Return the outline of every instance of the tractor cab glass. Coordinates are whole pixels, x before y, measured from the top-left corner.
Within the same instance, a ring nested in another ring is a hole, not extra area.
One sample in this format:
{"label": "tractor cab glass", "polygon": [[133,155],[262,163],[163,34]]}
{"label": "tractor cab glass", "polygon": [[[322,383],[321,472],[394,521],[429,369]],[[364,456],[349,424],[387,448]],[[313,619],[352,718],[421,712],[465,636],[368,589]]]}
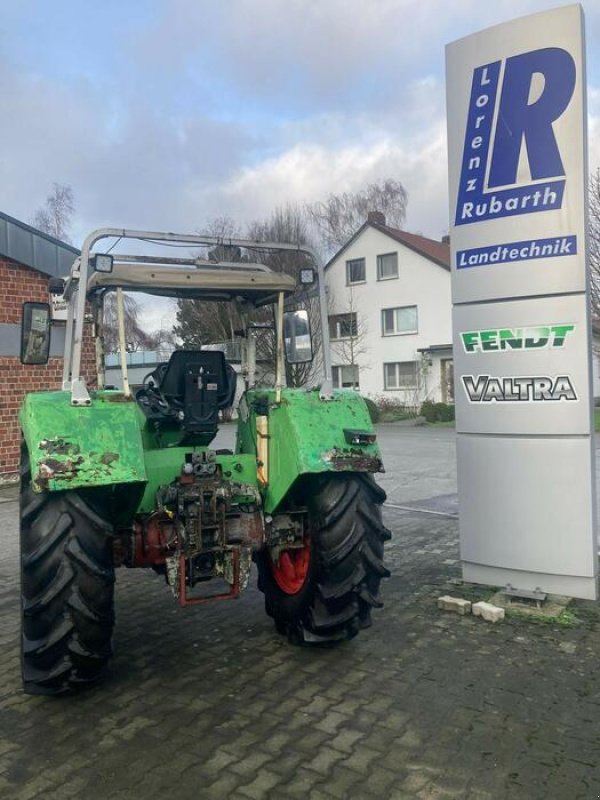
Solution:
{"label": "tractor cab glass", "polygon": [[50,338],[50,308],[47,303],[27,302],[23,304],[21,332],[21,362],[25,364],[42,365],[47,363],[49,358]]}
{"label": "tractor cab glass", "polygon": [[310,325],[307,310],[289,311],[284,313],[284,339],[286,356],[288,363],[293,364],[310,362],[313,358]]}

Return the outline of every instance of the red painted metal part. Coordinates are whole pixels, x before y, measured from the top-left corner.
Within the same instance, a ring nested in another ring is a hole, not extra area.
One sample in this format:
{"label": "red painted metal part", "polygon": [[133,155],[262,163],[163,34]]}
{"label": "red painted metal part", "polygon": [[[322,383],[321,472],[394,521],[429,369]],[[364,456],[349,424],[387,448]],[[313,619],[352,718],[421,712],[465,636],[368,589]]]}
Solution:
{"label": "red painted metal part", "polygon": [[179,587],[179,605],[183,607],[191,605],[196,605],[221,600],[234,599],[240,597],[240,567],[239,550],[233,549],[233,563],[234,581],[229,592],[221,593],[198,597],[189,596],[187,590],[188,589],[186,581],[187,573],[185,556],[180,556]]}
{"label": "red painted metal part", "polygon": [[175,527],[172,521],[167,515],[153,514],[145,523],[135,520],[134,529],[133,567],[148,567],[161,565],[165,563],[165,557],[172,555],[176,548],[176,536]]}
{"label": "red painted metal part", "polygon": [[297,594],[303,587],[307,578],[310,566],[311,555],[310,540],[306,539],[304,547],[285,550],[280,554],[278,562],[272,561],[272,574],[278,586],[285,594],[292,595]]}

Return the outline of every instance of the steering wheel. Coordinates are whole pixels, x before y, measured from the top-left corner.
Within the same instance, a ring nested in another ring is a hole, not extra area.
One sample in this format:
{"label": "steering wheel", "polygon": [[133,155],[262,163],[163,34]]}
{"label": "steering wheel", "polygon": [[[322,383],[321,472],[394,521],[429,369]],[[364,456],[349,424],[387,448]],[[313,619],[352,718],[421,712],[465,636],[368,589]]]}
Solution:
{"label": "steering wheel", "polygon": [[161,363],[152,371],[147,374],[143,379],[143,386],[147,388],[147,384],[151,379],[154,386],[160,386],[168,365],[167,363]]}
{"label": "steering wheel", "polygon": [[160,389],[160,382],[167,368],[167,364],[159,364],[155,369],[147,374],[143,379],[143,384],[136,394],[136,400],[141,406],[146,408],[153,413],[167,419],[177,418],[179,410],[171,405]]}

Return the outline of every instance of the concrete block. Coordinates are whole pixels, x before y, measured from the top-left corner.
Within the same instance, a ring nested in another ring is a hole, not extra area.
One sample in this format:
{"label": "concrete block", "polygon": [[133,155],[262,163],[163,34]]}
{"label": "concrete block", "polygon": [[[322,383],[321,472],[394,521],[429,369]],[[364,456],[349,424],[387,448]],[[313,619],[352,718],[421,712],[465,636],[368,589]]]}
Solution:
{"label": "concrete block", "polygon": [[457,613],[460,615],[466,615],[471,613],[471,602],[467,600],[446,595],[438,598],[438,608],[441,610]]}
{"label": "concrete block", "polygon": [[472,605],[472,612],[474,616],[479,616],[489,622],[495,623],[504,620],[505,616],[505,611],[504,609],[486,602],[480,601]]}

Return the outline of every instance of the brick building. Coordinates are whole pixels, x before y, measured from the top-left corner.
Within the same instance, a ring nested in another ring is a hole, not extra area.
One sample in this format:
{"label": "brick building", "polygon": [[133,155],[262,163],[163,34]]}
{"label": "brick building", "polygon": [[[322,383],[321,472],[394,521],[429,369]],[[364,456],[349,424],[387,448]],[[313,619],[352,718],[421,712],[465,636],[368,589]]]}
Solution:
{"label": "brick building", "polygon": [[[22,304],[27,301],[48,302],[48,277],[67,277],[78,250],[19,221],[0,212],[0,483],[17,478],[19,466],[20,434],[17,413],[26,392],[61,388],[65,323],[53,322],[50,359],[47,365],[23,365],[20,361],[20,329]],[[89,328],[86,324],[84,344],[84,372],[90,379],[93,374],[93,350]]]}

